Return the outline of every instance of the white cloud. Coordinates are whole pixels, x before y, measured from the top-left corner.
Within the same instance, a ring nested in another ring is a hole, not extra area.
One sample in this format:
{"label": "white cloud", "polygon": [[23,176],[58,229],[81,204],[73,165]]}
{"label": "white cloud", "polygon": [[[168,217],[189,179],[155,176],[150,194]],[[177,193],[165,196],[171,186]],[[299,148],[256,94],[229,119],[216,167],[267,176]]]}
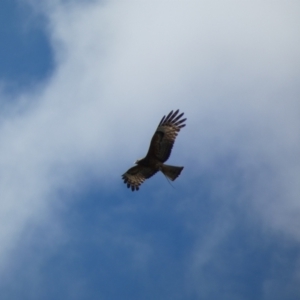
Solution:
{"label": "white cloud", "polygon": [[17,242],[26,224],[51,210],[56,189],[68,186],[72,191],[82,179],[82,169],[102,178],[108,177],[112,187],[120,181],[118,174],[128,167],[130,162],[144,154],[155,125],[165,113],[178,108],[184,111],[188,119],[186,128],[179,138],[174,155],[180,164],[186,160],[193,175],[197,175],[198,169],[207,169],[219,158],[231,153],[236,155],[239,168],[247,174],[260,174],[244,192],[252,195],[252,207],[264,221],[265,226],[285,233],[299,241],[300,237],[299,178],[300,171],[299,158],[299,74],[299,4],[226,3],[173,2],[131,1],[91,2],[87,5],[81,2],[63,4],[58,1],[43,10],[49,19],[48,28],[56,59],[56,68],[51,78],[35,90],[19,96],[16,102],[23,106],[20,111],[14,107],[12,113],[2,117],[0,132],[0,189],[1,193],[0,232],[0,243],[7,246],[0,250],[0,262],[3,266],[9,251]]}

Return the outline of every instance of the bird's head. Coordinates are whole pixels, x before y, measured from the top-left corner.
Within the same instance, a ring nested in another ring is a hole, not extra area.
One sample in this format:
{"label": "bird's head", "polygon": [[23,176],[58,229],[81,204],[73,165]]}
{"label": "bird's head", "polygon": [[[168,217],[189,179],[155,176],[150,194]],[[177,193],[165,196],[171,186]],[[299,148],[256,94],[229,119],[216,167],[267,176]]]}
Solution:
{"label": "bird's head", "polygon": [[135,161],[135,164],[137,164],[143,159],[139,159]]}

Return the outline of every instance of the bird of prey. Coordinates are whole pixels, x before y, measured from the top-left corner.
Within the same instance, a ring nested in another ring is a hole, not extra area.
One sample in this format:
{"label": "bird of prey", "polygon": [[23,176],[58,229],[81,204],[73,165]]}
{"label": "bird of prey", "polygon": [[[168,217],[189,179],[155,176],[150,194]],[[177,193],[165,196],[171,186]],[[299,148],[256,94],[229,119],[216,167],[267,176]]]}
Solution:
{"label": "bird of prey", "polygon": [[163,164],[169,157],[177,135],[181,129],[185,126],[184,122],[186,119],[181,118],[184,113],[178,115],[179,109],[174,112],[172,111],[167,115],[162,118],[151,140],[149,149],[147,155],[142,159],[135,161],[136,165],[125,172],[122,176],[123,181],[132,191],[139,190],[140,185],[147,179],[149,178],[159,171],[160,171],[168,178],[173,181],[179,176],[183,168],[183,167],[174,166]]}

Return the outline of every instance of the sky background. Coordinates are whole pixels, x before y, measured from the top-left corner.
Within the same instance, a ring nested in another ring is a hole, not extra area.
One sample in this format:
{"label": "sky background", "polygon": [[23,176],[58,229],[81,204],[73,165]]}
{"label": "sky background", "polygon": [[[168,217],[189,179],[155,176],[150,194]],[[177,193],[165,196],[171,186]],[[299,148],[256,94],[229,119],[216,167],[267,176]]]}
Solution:
{"label": "sky background", "polygon": [[[159,1],[1,0],[0,7],[0,252],[0,298],[5,300],[24,299],[165,299],[300,300],[300,55],[300,5],[298,1]],[[121,175],[147,152],[150,140],[162,116],[177,108],[185,113],[187,127],[180,131],[168,163],[185,167],[180,177],[170,185],[161,173],[144,182],[138,192],[131,192],[122,182]]]}

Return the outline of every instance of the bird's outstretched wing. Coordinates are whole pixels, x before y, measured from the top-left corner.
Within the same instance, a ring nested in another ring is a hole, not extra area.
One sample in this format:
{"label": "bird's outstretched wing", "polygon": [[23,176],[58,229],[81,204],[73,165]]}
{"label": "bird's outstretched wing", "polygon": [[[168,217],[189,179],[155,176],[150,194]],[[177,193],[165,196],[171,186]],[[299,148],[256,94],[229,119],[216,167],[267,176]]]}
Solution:
{"label": "bird's outstretched wing", "polygon": [[128,188],[131,188],[132,191],[139,190],[139,186],[147,179],[154,175],[154,174],[158,171],[150,167],[146,167],[138,165],[131,168],[125,173],[122,176],[123,179]]}
{"label": "bird's outstretched wing", "polygon": [[181,128],[182,128],[186,125],[182,123],[187,119],[181,119],[184,113],[178,114],[179,110],[174,111],[176,112],[171,111],[168,115],[163,117],[158,126],[152,138],[148,152],[146,157],[151,158],[155,158],[162,162],[164,162],[168,159],[170,155],[176,138]]}

